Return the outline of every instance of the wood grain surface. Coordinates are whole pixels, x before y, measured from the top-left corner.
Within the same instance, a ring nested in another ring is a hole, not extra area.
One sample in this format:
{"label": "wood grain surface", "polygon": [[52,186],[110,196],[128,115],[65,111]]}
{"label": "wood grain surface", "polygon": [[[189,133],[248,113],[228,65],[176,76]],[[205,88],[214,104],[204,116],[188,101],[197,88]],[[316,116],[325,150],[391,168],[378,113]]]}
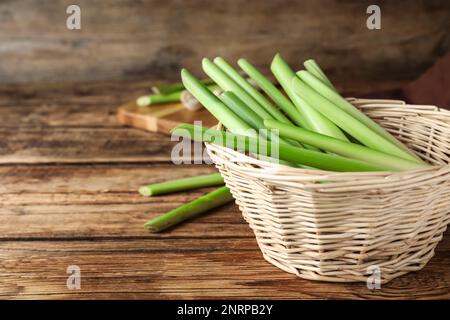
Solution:
{"label": "wood grain surface", "polygon": [[195,111],[188,110],[182,103],[175,103],[156,105],[152,105],[145,107],[139,107],[135,101],[131,101],[119,107],[117,111],[117,119],[119,123],[129,126],[153,132],[157,132],[170,136],[173,128],[182,123],[193,123],[196,121],[200,121],[202,126],[209,127],[216,125],[218,121],[214,117],[205,107]]}
{"label": "wood grain surface", "polygon": [[106,80],[178,80],[180,67],[186,67],[200,75],[200,58],[220,55],[234,62],[238,57],[245,57],[266,70],[274,54],[279,51],[295,66],[300,66],[301,61],[313,57],[319,61],[333,80],[343,86],[355,79],[359,90],[366,87],[374,90],[395,88],[407,81],[415,78],[450,48],[450,2],[438,0],[400,1],[377,1],[382,13],[382,29],[377,32],[366,28],[366,9],[374,1],[310,0],[299,1],[285,0],[235,0],[213,1],[206,0],[172,1],[155,0],[75,1],[81,7],[81,30],[66,29],[66,7],[74,2],[70,0],[9,0],[0,2],[0,61],[8,61],[0,65],[0,83],[49,81],[50,82]]}
{"label": "wood grain surface", "polygon": [[[214,171],[214,167],[203,165],[174,166],[169,159],[171,144],[166,136],[123,127],[116,123],[114,113],[118,105],[140,94],[150,84],[141,82],[106,82],[101,83],[66,85],[28,85],[0,86],[0,183],[0,298],[27,299],[34,298],[51,299],[64,298],[103,299],[122,298],[128,299],[147,298],[160,299],[193,298],[362,299],[413,299],[450,298],[450,235],[448,231],[437,248],[436,255],[424,269],[398,278],[376,290],[369,290],[364,283],[342,284],[307,281],[277,269],[263,259],[252,233],[235,205],[229,205],[160,234],[148,233],[142,226],[146,220],[205,193],[208,189],[152,198],[143,198],[135,191],[140,185],[177,177],[185,177]],[[66,268],[75,264],[81,268],[81,290],[71,290],[66,287]]]}

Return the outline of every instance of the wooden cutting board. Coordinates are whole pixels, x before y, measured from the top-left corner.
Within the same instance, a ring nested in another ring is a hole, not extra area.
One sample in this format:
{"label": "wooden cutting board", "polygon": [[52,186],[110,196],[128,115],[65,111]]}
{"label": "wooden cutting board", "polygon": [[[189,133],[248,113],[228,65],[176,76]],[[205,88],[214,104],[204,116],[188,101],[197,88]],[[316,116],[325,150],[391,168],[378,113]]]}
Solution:
{"label": "wooden cutting board", "polygon": [[155,105],[146,107],[140,107],[133,101],[119,107],[117,113],[117,118],[119,123],[137,128],[169,135],[172,128],[181,123],[194,123],[194,121],[202,121],[202,126],[212,127],[218,122],[207,110],[203,108],[197,111],[189,111],[180,103]]}

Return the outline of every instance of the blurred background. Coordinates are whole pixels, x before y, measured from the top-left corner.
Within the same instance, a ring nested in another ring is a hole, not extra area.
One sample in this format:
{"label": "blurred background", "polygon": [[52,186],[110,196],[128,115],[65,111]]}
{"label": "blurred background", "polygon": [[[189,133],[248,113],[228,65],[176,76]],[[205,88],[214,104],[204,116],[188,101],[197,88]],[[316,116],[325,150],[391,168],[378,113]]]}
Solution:
{"label": "blurred background", "polygon": [[[179,81],[179,69],[185,66],[201,76],[200,61],[203,56],[212,58],[219,55],[233,62],[240,57],[245,57],[267,72],[269,63],[276,52],[280,52],[296,68],[300,68],[302,61],[312,57],[316,59],[339,88],[347,92],[363,95],[375,92],[407,92],[411,95],[436,90],[448,96],[448,82],[441,89],[435,78],[447,81],[450,70],[450,64],[445,57],[450,47],[450,1],[379,1],[313,0],[293,1],[271,0],[224,0],[220,1],[192,0],[187,1],[177,0],[0,0],[0,84],[40,82],[70,82],[106,80],[122,80]],[[76,3],[81,9],[81,30],[68,30],[66,26],[66,7]],[[369,30],[366,25],[367,7],[376,3],[381,9],[381,30]],[[444,60],[433,74],[411,89],[411,83],[440,59]],[[449,101],[440,98],[443,105]]]}

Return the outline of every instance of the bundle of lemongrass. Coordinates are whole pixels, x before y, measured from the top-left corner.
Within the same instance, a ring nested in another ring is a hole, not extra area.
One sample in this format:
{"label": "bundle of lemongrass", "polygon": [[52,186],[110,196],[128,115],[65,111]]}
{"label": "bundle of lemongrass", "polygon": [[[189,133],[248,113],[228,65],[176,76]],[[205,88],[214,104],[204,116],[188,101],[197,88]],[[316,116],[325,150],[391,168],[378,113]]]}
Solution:
{"label": "bundle of lemongrass", "polygon": [[[183,83],[176,83],[178,84],[153,86],[152,89],[152,93],[141,96],[136,99],[136,103],[138,107],[148,107],[156,105],[175,103],[179,102],[185,106],[188,110],[192,111],[196,111],[202,108],[201,103],[184,87]],[[215,84],[212,79],[207,78],[199,81],[208,88],[208,90],[217,95],[222,92],[219,86]]]}
{"label": "bundle of lemongrass", "polygon": [[[278,53],[272,61],[271,70],[284,92],[280,90],[246,59],[239,59],[238,64],[242,69],[261,89],[262,93],[221,57],[211,60],[205,58],[202,62],[203,70],[214,83],[221,89],[221,93],[216,95],[186,69],[181,70],[183,86],[196,99],[220,122],[225,126],[228,132],[219,131],[185,124],[176,127],[172,133],[205,142],[210,142],[237,149],[236,141],[244,141],[244,151],[249,152],[263,147],[267,150],[277,147],[279,159],[283,164],[334,171],[397,171],[417,169],[428,165],[392,135],[342,97],[314,59],[304,62],[305,69],[295,73]],[[202,200],[199,204],[194,201],[180,211],[169,213],[168,219],[174,222],[173,216],[186,218],[215,206],[207,206]],[[232,199],[227,188],[211,193],[207,200],[213,204],[222,204]],[[271,140],[271,135],[255,135],[253,129],[277,130],[280,137],[276,142]],[[151,229],[155,219],[145,225]]]}
{"label": "bundle of lemongrass", "polygon": [[[153,93],[141,96],[136,99],[137,106],[142,107],[147,107],[157,105],[180,102],[189,110],[194,111],[198,110],[202,107],[198,100],[196,99],[187,91],[182,83],[176,83],[178,84],[168,85],[153,86],[152,89]],[[206,86],[210,91],[216,94],[220,93],[220,88],[214,84],[213,80],[209,79],[204,79],[199,81]]]}

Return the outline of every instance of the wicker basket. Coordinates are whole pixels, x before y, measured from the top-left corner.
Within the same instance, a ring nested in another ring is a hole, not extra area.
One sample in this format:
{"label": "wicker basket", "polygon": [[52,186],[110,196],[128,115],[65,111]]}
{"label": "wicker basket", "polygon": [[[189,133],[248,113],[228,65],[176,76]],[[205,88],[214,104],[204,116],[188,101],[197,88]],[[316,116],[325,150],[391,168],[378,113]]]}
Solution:
{"label": "wicker basket", "polygon": [[381,284],[410,271],[421,270],[432,257],[450,219],[450,112],[433,106],[406,105],[403,101],[354,99],[350,97],[351,102],[392,133],[433,166],[428,168],[405,172],[369,172],[343,173],[295,168],[262,161],[233,150],[212,144],[207,144],[208,153],[223,176],[246,220],[255,234],[259,246],[265,259],[281,269],[306,279],[339,282],[366,281],[375,266],[381,272]]}

